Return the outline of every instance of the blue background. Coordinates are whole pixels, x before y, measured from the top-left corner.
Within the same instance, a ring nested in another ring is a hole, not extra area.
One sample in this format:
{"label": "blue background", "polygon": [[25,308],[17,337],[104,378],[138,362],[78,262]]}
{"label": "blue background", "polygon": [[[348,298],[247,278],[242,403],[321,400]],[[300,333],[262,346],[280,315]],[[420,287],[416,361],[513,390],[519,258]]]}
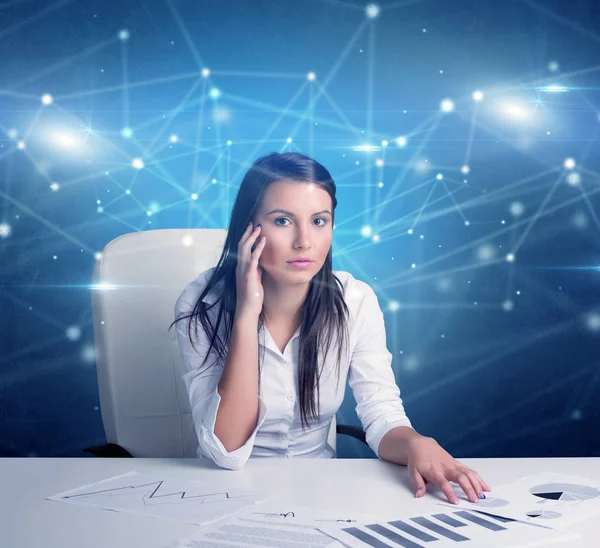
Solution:
{"label": "blue background", "polygon": [[[105,442],[99,406],[91,315],[91,277],[97,255],[114,238],[133,231],[191,227],[226,228],[240,179],[255,158],[273,151],[298,151],[312,155],[329,169],[338,185],[333,269],[349,271],[374,287],[386,318],[387,342],[407,412],[419,433],[434,437],[455,457],[600,456],[598,257],[600,240],[598,158],[600,5],[591,1],[382,1],[366,15],[366,5],[338,0],[304,1],[63,1],[51,3],[36,1],[3,2],[0,12],[0,456],[85,456],[81,448]],[[340,457],[375,456],[365,445],[341,435],[338,450]],[[337,417],[340,423],[359,424],[350,390]],[[143,160],[143,170],[132,166],[135,157]],[[481,102],[473,99],[475,89],[484,92]],[[447,98],[454,108],[441,108]]]}

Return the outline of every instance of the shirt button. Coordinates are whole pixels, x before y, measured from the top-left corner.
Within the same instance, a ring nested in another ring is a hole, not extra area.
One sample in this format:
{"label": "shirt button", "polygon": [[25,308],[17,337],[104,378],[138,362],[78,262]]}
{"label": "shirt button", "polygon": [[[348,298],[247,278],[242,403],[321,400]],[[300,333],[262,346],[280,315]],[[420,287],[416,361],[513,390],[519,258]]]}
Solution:
{"label": "shirt button", "polygon": [[288,369],[289,371],[290,365],[290,364],[286,362],[284,366],[286,368],[284,369]]}
{"label": "shirt button", "polygon": [[293,401],[294,399],[294,395],[290,393],[291,394],[288,394],[287,398],[289,401]]}

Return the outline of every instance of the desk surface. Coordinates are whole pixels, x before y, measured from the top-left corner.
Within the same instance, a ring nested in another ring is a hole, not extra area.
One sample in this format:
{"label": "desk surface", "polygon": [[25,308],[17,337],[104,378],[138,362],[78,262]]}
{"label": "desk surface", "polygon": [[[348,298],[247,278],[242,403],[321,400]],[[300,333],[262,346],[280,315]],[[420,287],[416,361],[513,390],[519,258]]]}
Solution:
{"label": "desk surface", "polygon": [[[0,530],[2,534],[2,546],[13,548],[31,548],[57,546],[64,548],[96,547],[127,548],[142,546],[146,548],[163,548],[177,539],[186,538],[198,530],[196,526],[50,501],[45,497],[131,471],[202,481],[223,482],[240,488],[269,491],[278,500],[299,505],[337,508],[342,511],[378,514],[384,519],[398,518],[395,508],[420,513],[439,511],[438,501],[447,502],[441,491],[428,485],[428,494],[416,500],[406,467],[375,459],[250,459],[243,470],[235,471],[221,469],[202,459],[5,458],[0,460],[0,484],[2,488],[0,507]],[[545,471],[582,475],[600,480],[600,458],[539,458],[533,459],[460,459],[463,463],[479,472],[493,490],[494,486],[515,480],[523,476]],[[577,547],[597,547],[600,521],[597,517],[572,525],[568,530],[582,535]],[[551,546],[561,547],[569,544],[556,543]]]}

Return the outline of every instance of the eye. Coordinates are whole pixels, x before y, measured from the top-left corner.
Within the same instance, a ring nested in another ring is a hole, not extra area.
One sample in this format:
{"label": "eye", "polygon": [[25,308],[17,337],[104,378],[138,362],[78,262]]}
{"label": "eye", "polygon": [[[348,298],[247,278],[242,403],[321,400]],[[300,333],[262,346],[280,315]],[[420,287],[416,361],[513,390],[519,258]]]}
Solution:
{"label": "eye", "polygon": [[[327,223],[327,219],[323,218],[318,218],[314,220],[320,220],[324,221],[323,224],[317,226],[324,227]],[[273,221],[277,224],[277,221],[284,220],[290,220],[284,217],[281,217],[276,219]],[[278,224],[278,226],[287,226],[285,225],[284,225]]]}

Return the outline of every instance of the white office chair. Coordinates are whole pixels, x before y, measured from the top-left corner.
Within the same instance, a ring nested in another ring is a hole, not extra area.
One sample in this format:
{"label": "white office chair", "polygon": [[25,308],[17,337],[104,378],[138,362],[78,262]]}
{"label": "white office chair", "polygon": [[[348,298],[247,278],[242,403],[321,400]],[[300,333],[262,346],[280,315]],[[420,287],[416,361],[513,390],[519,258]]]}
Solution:
{"label": "white office chair", "polygon": [[[169,328],[174,319],[175,303],[185,286],[203,271],[217,264],[226,238],[226,229],[163,229],[125,234],[106,244],[93,272],[92,309],[101,414],[108,444],[86,448],[82,451],[98,456],[117,457],[196,457],[198,443],[185,384],[181,379],[183,372],[176,335],[176,326]],[[336,425],[335,417],[328,438],[329,444],[336,450],[336,432],[352,435],[364,442],[364,433],[360,427]]]}

